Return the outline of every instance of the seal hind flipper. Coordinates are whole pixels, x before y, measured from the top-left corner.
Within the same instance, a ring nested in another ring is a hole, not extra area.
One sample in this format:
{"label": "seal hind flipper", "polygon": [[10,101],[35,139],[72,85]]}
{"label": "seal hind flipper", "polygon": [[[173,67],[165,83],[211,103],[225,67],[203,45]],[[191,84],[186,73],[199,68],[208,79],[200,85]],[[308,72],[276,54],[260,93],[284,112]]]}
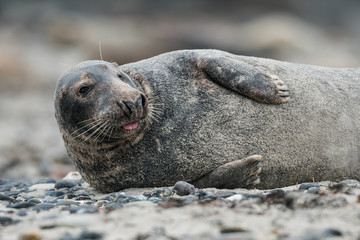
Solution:
{"label": "seal hind flipper", "polygon": [[242,187],[250,188],[255,185],[260,183],[260,179],[259,175],[261,171],[261,167],[260,164],[262,156],[258,155],[253,155],[243,159],[230,162],[220,166],[211,172],[204,176],[192,182],[195,187],[201,188],[205,187],[228,188],[238,188]]}
{"label": "seal hind flipper", "polygon": [[277,104],[288,102],[290,98],[289,89],[284,84],[284,82],[274,75],[269,74],[239,59],[219,54],[213,54],[209,55],[199,56],[198,63],[198,67],[203,71],[207,78],[227,88],[237,92],[247,97],[262,103]]}

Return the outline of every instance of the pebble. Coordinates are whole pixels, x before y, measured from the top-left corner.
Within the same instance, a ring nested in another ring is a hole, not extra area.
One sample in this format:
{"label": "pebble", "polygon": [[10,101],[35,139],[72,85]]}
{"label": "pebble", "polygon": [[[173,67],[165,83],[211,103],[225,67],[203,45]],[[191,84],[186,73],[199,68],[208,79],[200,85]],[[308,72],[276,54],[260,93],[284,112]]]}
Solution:
{"label": "pebble", "polygon": [[14,199],[4,194],[0,193],[0,201],[6,201],[13,202],[14,200]]}
{"label": "pebble", "polygon": [[31,185],[33,186],[29,187],[29,191],[44,190],[49,190],[54,188],[55,184],[53,183],[38,183],[40,184]]}
{"label": "pebble", "polygon": [[311,188],[316,187],[316,188],[320,186],[321,185],[317,182],[310,182],[308,183],[302,183],[299,188],[299,190],[307,190]]}
{"label": "pebble", "polygon": [[131,202],[140,201],[145,201],[148,199],[143,195],[134,195],[128,194],[124,192],[120,192],[117,196],[115,200],[114,200],[115,202],[123,204]]}
{"label": "pebble", "polygon": [[265,194],[265,201],[269,204],[277,204],[284,203],[285,201],[286,194],[285,194],[284,190],[280,189],[274,189],[276,190],[271,190],[271,191]]}
{"label": "pebble", "polygon": [[72,213],[95,213],[99,211],[98,207],[96,206],[80,205],[82,206],[72,206],[68,208],[63,209],[65,210],[69,210],[71,214]]}
{"label": "pebble", "polygon": [[78,238],[78,239],[82,239],[93,240],[101,239],[103,238],[103,234],[98,232],[86,231],[86,230],[82,232]]}
{"label": "pebble", "polygon": [[324,231],[322,234],[323,236],[327,238],[330,237],[339,237],[343,235],[341,231],[337,229],[331,228],[329,228],[325,230]]}
{"label": "pebble", "polygon": [[180,196],[191,195],[195,195],[195,187],[192,185],[184,181],[179,181],[177,182],[176,182],[173,188],[173,190],[176,194]]}
{"label": "pebble", "polygon": [[25,211],[19,211],[18,210],[17,215],[21,217],[27,216],[27,212]]}
{"label": "pebble", "polygon": [[65,194],[65,192],[57,190],[58,191],[54,190],[50,190],[50,191],[45,192],[45,196],[58,197],[63,197]]}
{"label": "pebble", "polygon": [[13,223],[13,219],[10,217],[4,216],[0,216],[0,224],[4,226],[5,226],[9,225]]}
{"label": "pebble", "polygon": [[80,205],[80,202],[73,201],[67,200],[57,200],[57,201],[56,205],[59,206],[67,206],[76,205]]}
{"label": "pebble", "polygon": [[31,209],[36,211],[38,212],[43,211],[47,211],[55,207],[55,205],[54,204],[46,203],[40,203],[38,204],[31,208]]}
{"label": "pebble", "polygon": [[12,204],[7,207],[18,209],[23,208],[29,208],[34,206],[37,204],[34,202],[21,202],[13,204]]}
{"label": "pebble", "polygon": [[67,179],[64,179],[60,180],[56,183],[54,187],[57,189],[66,188],[72,188],[78,186],[79,186],[79,182],[77,180]]}
{"label": "pebble", "polygon": [[27,233],[26,233],[22,235],[21,234],[20,240],[41,240],[42,238],[40,234],[36,232],[29,232]]}
{"label": "pebble", "polygon": [[162,198],[169,197],[173,195],[173,191],[169,188],[167,187],[162,187],[164,188],[159,188],[154,190],[150,192],[145,192],[143,195],[149,198],[153,197]]}

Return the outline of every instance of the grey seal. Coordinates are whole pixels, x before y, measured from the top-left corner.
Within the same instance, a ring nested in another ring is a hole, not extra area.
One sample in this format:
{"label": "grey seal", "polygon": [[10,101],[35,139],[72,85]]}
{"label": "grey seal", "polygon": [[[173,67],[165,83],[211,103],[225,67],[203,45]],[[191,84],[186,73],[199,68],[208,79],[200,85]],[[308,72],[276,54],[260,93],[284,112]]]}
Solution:
{"label": "grey seal", "polygon": [[360,135],[360,72],[358,68],[339,69],[289,63],[268,59],[240,56],[217,50],[182,50],[167,53],[144,60],[119,66],[115,63],[97,60],[85,61],[66,71],[58,81],[55,93],[55,115],[69,155],[83,178],[101,191],[109,192],[131,187],[148,187],[172,185],[178,181],[186,181],[200,187],[236,188],[243,187],[274,188],[309,181],[353,179],[360,179],[359,139]]}

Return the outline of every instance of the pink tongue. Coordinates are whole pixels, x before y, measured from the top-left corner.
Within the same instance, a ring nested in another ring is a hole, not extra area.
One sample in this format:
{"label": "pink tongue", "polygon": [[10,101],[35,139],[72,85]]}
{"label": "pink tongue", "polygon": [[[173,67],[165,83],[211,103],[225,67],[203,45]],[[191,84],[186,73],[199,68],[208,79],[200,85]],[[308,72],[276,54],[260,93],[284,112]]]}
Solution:
{"label": "pink tongue", "polygon": [[129,130],[137,128],[138,124],[138,122],[133,122],[135,123],[131,123],[123,126],[124,129]]}

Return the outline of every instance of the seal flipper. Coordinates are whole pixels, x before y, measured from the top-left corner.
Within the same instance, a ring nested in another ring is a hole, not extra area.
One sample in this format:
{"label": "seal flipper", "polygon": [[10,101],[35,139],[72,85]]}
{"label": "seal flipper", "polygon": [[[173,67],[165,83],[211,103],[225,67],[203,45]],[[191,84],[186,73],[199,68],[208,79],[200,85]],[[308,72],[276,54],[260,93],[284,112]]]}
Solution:
{"label": "seal flipper", "polygon": [[260,183],[260,178],[258,175],[261,171],[261,167],[258,165],[261,161],[262,156],[258,155],[252,155],[252,156],[239,160],[224,164],[214,170],[201,178],[191,182],[195,187],[202,188],[206,187],[227,188],[250,188],[255,185]]}
{"label": "seal flipper", "polygon": [[229,56],[216,53],[211,55],[199,56],[198,61],[198,66],[209,79],[227,88],[237,92],[247,97],[262,103],[277,104],[288,102],[290,97],[289,90],[278,77],[264,72],[253,66],[239,59],[233,58]]}

